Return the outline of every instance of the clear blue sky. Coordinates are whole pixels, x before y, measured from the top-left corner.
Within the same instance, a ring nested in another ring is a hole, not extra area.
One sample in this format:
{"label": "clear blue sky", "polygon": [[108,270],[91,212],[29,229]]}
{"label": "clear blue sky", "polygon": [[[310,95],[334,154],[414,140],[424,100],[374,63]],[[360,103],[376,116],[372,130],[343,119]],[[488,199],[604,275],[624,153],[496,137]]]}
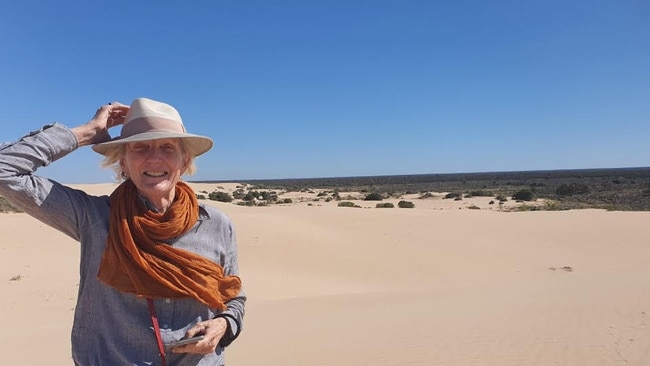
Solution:
{"label": "clear blue sky", "polygon": [[[208,0],[52,1],[13,0],[0,3],[0,142],[11,141],[54,120],[72,127],[87,121],[99,105],[115,100],[128,104],[135,98],[144,96],[172,103],[179,110],[190,132],[213,137],[216,147],[196,161],[200,170],[192,179],[212,180],[347,176],[650,166],[650,3],[644,0],[537,1],[293,0]],[[110,182],[112,173],[99,168],[100,157],[84,147],[41,172],[65,183]]]}

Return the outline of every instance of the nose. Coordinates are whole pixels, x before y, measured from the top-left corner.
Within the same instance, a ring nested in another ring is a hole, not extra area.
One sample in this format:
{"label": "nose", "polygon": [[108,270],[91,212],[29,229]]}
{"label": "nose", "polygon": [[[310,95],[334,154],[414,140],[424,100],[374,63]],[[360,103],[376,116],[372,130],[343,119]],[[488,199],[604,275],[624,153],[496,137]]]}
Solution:
{"label": "nose", "polygon": [[150,160],[162,160],[162,156],[163,152],[162,149],[155,147],[157,148],[152,148],[149,150],[149,154],[147,155],[147,159]]}

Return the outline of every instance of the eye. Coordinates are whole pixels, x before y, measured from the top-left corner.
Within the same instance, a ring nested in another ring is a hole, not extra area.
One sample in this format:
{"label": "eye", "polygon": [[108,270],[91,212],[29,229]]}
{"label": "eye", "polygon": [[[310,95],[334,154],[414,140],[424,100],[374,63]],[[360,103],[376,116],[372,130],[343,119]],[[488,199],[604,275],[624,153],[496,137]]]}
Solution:
{"label": "eye", "polygon": [[144,145],[137,145],[133,146],[132,150],[136,152],[141,152],[146,151],[147,147]]}

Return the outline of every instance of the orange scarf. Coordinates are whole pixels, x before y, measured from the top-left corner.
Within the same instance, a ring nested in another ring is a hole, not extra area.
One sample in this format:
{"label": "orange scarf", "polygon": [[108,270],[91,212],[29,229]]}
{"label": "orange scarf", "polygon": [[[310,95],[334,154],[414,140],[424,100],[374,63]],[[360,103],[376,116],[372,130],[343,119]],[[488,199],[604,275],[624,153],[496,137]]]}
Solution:
{"label": "orange scarf", "polygon": [[162,241],[177,237],[189,231],[197,221],[199,209],[198,202],[192,189],[186,183],[178,182],[175,189],[175,200],[169,209],[163,214],[148,210],[138,195],[136,186],[129,179],[117,187],[110,197],[109,232],[107,243],[97,277],[103,282],[120,291],[150,298],[193,298],[209,306],[222,310],[226,309],[225,303],[239,294],[241,286],[240,278],[236,276],[224,276],[223,268],[216,263],[194,253],[173,247]]}

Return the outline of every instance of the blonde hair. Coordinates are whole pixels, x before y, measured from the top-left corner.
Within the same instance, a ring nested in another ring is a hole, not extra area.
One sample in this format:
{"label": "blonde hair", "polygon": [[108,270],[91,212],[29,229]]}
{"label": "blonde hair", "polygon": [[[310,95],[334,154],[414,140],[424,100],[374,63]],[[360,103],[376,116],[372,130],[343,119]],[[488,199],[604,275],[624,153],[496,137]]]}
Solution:
{"label": "blonde hair", "polygon": [[[105,168],[109,168],[115,172],[115,179],[120,182],[126,180],[126,177],[120,165],[120,162],[124,157],[126,153],[126,144],[119,144],[110,147],[104,154],[104,158],[101,163],[101,167]],[[197,169],[194,160],[196,157],[189,155],[189,160],[184,175],[193,175]],[[188,155],[186,143],[183,139],[179,139],[182,152],[186,156]]]}

